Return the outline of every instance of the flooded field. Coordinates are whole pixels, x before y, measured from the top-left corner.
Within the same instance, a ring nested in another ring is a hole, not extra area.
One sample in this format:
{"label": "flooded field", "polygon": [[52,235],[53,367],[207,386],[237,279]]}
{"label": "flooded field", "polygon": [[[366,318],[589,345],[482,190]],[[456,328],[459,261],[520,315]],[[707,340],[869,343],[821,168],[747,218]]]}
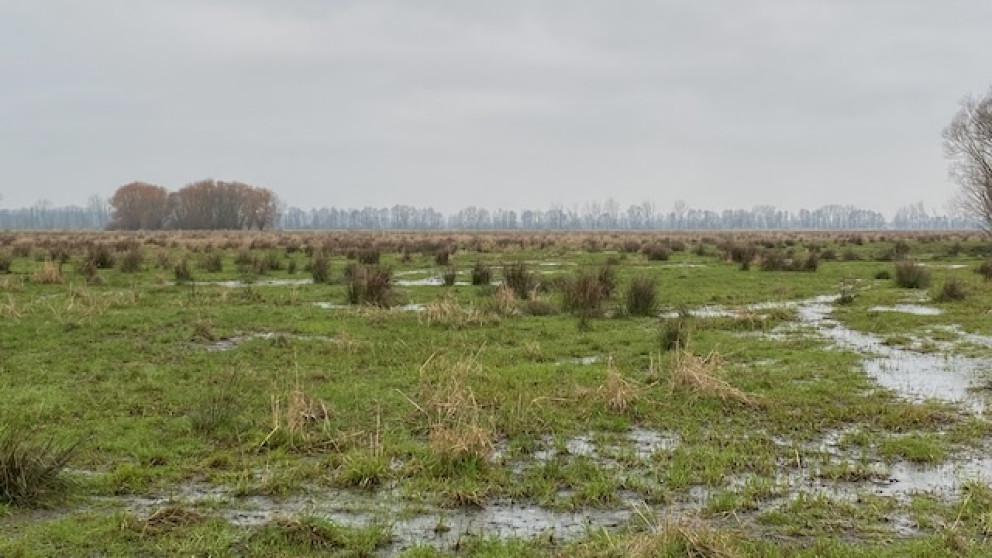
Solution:
{"label": "flooded field", "polygon": [[[436,249],[417,251],[399,240],[392,250],[342,245],[324,253],[314,238],[274,235],[251,249],[211,247],[211,272],[197,262],[208,254],[203,238],[145,239],[143,266],[136,271],[83,266],[92,243],[114,244],[111,237],[80,239],[61,269],[45,264],[52,237],[7,239],[12,272],[0,276],[0,384],[8,402],[0,410],[0,556],[216,555],[221,556],[768,556],[985,556],[992,508],[992,426],[987,415],[992,388],[992,288],[979,273],[985,243],[963,237],[899,238],[832,236],[672,238],[666,261],[649,260],[637,247],[658,242],[655,238],[522,237],[498,251],[475,236],[451,241],[442,266]],[[899,285],[900,265],[929,273],[927,289]],[[782,268],[781,261],[807,261],[811,252],[822,255],[817,266]],[[753,260],[735,261],[744,242],[755,244]],[[252,273],[251,253],[271,270]]]}

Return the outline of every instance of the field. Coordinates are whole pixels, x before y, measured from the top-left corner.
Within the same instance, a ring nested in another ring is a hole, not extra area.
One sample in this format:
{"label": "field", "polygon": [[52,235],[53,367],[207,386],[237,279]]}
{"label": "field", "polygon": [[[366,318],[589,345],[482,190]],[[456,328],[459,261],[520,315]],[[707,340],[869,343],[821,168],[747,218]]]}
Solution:
{"label": "field", "polygon": [[987,556],[992,550],[992,426],[985,417],[992,386],[992,244],[976,233],[450,233],[52,233],[0,233],[0,556],[491,556],[700,556]]}

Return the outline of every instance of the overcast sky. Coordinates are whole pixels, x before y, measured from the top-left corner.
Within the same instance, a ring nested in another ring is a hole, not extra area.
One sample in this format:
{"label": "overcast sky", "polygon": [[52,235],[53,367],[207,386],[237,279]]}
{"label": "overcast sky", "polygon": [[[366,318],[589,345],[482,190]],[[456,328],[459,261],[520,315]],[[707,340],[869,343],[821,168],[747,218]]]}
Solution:
{"label": "overcast sky", "polygon": [[888,213],[917,200],[941,211],[954,192],[942,151],[941,132],[967,94],[984,94],[992,83],[992,2],[981,0],[861,0],[501,1],[139,0],[0,0],[0,207],[22,207],[44,199],[56,204],[84,204],[90,195],[108,196],[120,185],[139,179],[174,189],[206,176],[270,187],[288,204],[299,206],[429,205],[447,211],[469,205],[497,208],[572,206],[613,197],[624,207],[648,199],[667,210],[679,198],[696,208],[721,209],[770,204],[786,209],[852,203]]}

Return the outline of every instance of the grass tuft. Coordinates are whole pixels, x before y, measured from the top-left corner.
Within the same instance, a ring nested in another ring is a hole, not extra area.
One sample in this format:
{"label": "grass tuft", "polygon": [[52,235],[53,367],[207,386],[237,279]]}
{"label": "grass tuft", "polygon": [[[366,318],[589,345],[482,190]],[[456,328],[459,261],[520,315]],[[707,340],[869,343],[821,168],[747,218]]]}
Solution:
{"label": "grass tuft", "polygon": [[651,277],[644,276],[632,278],[627,289],[625,300],[627,313],[634,316],[650,316],[655,313],[657,302],[657,282]]}
{"label": "grass tuft", "polygon": [[927,268],[920,264],[913,261],[902,261],[895,264],[895,273],[894,280],[896,285],[901,288],[924,289],[929,286],[931,279],[931,273]]}
{"label": "grass tuft", "polygon": [[21,506],[36,506],[44,503],[47,499],[64,491],[68,484],[62,475],[63,470],[76,453],[80,442],[65,444],[58,443],[52,438],[42,439],[38,431],[25,426],[8,425],[0,431],[0,502]]}
{"label": "grass tuft", "polygon": [[674,392],[680,390],[715,397],[723,401],[734,401],[747,406],[757,406],[758,402],[756,398],[732,386],[717,376],[722,364],[722,359],[717,353],[713,352],[704,357],[698,356],[683,350],[677,354],[670,371],[670,390]]}
{"label": "grass tuft", "polygon": [[952,277],[945,280],[935,298],[939,302],[949,302],[960,301],[966,299],[968,295],[968,289],[964,281],[960,279]]}
{"label": "grass tuft", "polygon": [[523,300],[527,300],[532,297],[538,286],[538,280],[536,275],[530,271],[525,262],[516,262],[516,263],[504,266],[504,284],[511,289],[516,298]]}
{"label": "grass tuft", "polygon": [[611,356],[608,362],[607,375],[601,390],[608,408],[615,413],[623,413],[640,398],[641,392],[641,388],[632,380],[626,378],[621,374],[614,361]]}
{"label": "grass tuft", "polygon": [[490,285],[492,280],[492,270],[490,266],[481,262],[476,262],[471,271],[471,284],[476,286],[481,285]]}
{"label": "grass tuft", "polygon": [[381,307],[389,307],[392,303],[392,279],[391,270],[371,265],[365,265],[354,268],[347,286],[347,299],[350,304],[366,304]]}

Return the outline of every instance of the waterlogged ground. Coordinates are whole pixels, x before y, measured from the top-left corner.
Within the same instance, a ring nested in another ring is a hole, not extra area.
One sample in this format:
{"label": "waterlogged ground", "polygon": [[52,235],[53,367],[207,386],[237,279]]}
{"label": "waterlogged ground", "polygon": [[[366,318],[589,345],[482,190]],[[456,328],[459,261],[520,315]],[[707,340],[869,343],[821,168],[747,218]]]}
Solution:
{"label": "waterlogged ground", "polygon": [[[992,432],[987,417],[992,387],[992,288],[977,270],[989,253],[984,241],[964,235],[884,237],[873,234],[727,237],[603,235],[429,237],[271,235],[112,236],[10,235],[0,238],[0,258],[9,257],[10,273],[0,275],[0,388],[3,392],[0,468],[9,474],[18,451],[42,457],[75,446],[59,475],[40,475],[30,491],[0,479],[0,556],[794,556],[985,556],[992,553]],[[390,269],[392,290],[375,304],[354,303],[362,259]],[[582,274],[595,275],[605,297],[595,308],[577,309],[571,298]],[[811,249],[822,255],[816,271],[765,271],[773,251],[803,262]],[[655,306],[632,316],[626,303],[635,277],[655,285]],[[921,288],[899,287],[895,260],[918,261],[930,281]],[[732,246],[754,245],[758,254],[747,271],[732,260]],[[86,269],[102,245],[118,263]],[[142,254],[139,269],[123,271],[120,262],[135,249]],[[668,246],[667,259],[649,259],[642,247]],[[512,267],[532,278],[515,296]],[[328,274],[310,273],[322,250],[329,264]]]}

